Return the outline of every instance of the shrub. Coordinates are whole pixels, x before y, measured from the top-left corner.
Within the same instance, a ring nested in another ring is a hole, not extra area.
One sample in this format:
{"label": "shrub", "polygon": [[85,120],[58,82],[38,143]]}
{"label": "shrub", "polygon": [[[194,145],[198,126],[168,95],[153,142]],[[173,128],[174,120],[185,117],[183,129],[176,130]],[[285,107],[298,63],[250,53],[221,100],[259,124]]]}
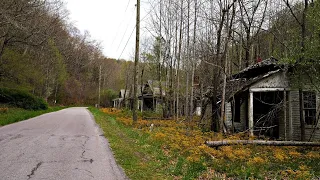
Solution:
{"label": "shrub", "polygon": [[1,108],[0,106],[0,113],[7,113],[9,109],[5,107]]}
{"label": "shrub", "polygon": [[112,100],[118,97],[118,93],[111,89],[106,89],[108,90],[103,90],[101,94],[101,100],[100,105],[102,105],[104,107],[112,107],[113,105]]}
{"label": "shrub", "polygon": [[14,106],[25,109],[32,110],[43,110],[48,109],[48,104],[41,98],[35,96],[27,92],[15,89],[1,88],[0,89],[0,103],[8,104]]}

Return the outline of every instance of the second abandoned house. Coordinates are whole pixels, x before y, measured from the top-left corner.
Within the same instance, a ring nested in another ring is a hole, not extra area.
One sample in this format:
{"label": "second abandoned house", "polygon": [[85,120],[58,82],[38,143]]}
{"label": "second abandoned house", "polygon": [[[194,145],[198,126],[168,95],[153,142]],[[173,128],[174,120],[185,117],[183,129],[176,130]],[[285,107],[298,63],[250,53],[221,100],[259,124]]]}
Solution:
{"label": "second abandoned house", "polygon": [[142,86],[141,87],[141,92],[138,96],[139,102],[139,109],[142,111],[154,111],[159,112],[161,108],[161,105],[164,99],[166,94],[165,87],[165,82],[162,82],[149,80]]}
{"label": "second abandoned house", "polygon": [[[155,81],[149,80],[144,84],[138,86],[138,108],[141,112],[144,111],[154,111],[158,112],[161,111],[161,106],[162,102],[165,97],[166,93],[164,86],[165,82],[161,82],[161,89],[159,81]],[[117,108],[126,107],[130,109],[133,107],[132,104],[133,94],[131,89],[125,90],[126,89],[121,89],[119,93],[119,97],[113,100],[114,106],[115,107]]]}
{"label": "second abandoned house", "polygon": [[[248,67],[230,78],[228,82],[228,86],[226,96],[229,101],[225,104],[226,110],[226,125],[231,129],[239,132],[248,130],[252,135],[265,136],[275,139],[290,140],[300,140],[301,136],[299,96],[299,90],[293,87],[294,80],[290,77],[291,68],[284,65],[279,65],[277,59],[271,58]],[[311,84],[305,83],[303,91],[303,116],[305,124],[305,140],[320,140],[320,136],[319,123],[317,118],[319,103],[319,93],[313,90]]]}

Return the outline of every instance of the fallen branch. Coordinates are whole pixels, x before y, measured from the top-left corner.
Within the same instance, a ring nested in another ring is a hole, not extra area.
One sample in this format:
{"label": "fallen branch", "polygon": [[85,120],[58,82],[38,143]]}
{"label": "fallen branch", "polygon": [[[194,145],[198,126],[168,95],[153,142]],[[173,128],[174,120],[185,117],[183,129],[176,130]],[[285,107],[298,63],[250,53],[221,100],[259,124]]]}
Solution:
{"label": "fallen branch", "polygon": [[205,144],[210,147],[228,146],[235,145],[252,145],[269,146],[320,146],[320,142],[309,142],[291,141],[273,141],[255,140],[224,140],[220,141],[206,141]]}

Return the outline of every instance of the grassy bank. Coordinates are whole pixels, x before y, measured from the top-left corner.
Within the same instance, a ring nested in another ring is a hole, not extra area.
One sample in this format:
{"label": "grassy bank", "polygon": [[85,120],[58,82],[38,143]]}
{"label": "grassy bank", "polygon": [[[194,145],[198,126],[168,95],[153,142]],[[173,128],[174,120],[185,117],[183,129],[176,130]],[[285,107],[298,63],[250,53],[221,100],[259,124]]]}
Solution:
{"label": "grassy bank", "polygon": [[[203,132],[197,128],[196,124],[186,124],[182,121],[177,122],[168,120],[152,120],[146,121],[141,119],[133,126],[130,113],[112,109],[102,109],[100,112],[98,109],[90,108],[95,117],[97,122],[105,132],[105,135],[108,139],[118,162],[124,169],[129,178],[134,179],[224,179],[229,176],[232,179],[310,179],[320,177],[320,148],[288,147],[242,146],[221,147],[216,149],[205,146],[204,141],[209,140],[236,139],[249,139],[245,134],[240,134],[232,136],[224,136],[210,132]],[[149,129],[152,123],[154,128]]]}
{"label": "grassy bank", "polygon": [[14,123],[28,119],[41,115],[47,113],[57,111],[63,109],[65,108],[63,107],[50,107],[46,110],[39,110],[35,111],[31,110],[27,110],[19,108],[8,108],[2,107],[0,111],[0,126],[2,126]]}
{"label": "grassy bank", "polygon": [[103,130],[104,134],[107,138],[118,162],[123,168],[128,177],[133,180],[152,179],[174,179],[178,177],[185,179],[192,179],[199,176],[199,174],[205,170],[205,167],[200,163],[194,163],[188,162],[186,158],[177,153],[173,153],[167,154],[170,152],[163,151],[163,141],[158,141],[152,138],[149,133],[140,129],[135,129],[122,123],[123,122],[118,121],[116,115],[110,114],[106,114],[94,108],[88,108],[93,114],[97,122]]}

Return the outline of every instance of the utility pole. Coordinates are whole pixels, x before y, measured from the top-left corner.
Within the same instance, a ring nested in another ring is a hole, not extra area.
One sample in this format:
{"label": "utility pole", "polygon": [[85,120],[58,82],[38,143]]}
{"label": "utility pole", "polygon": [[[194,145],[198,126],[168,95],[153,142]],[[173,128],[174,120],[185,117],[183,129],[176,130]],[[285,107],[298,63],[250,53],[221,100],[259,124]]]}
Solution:
{"label": "utility pole", "polygon": [[100,104],[101,94],[101,70],[102,72],[101,68],[102,69],[100,64],[99,71],[99,87],[98,94],[99,92],[98,97],[98,108],[100,108]]}
{"label": "utility pole", "polygon": [[139,50],[140,32],[140,0],[137,0],[137,5],[136,3],[137,9],[136,26],[136,41],[135,54],[134,71],[134,82],[133,97],[133,111],[132,109],[133,115],[133,123],[136,123],[137,121],[137,107],[138,99],[137,94],[138,74],[137,70],[138,70],[139,54]]}

